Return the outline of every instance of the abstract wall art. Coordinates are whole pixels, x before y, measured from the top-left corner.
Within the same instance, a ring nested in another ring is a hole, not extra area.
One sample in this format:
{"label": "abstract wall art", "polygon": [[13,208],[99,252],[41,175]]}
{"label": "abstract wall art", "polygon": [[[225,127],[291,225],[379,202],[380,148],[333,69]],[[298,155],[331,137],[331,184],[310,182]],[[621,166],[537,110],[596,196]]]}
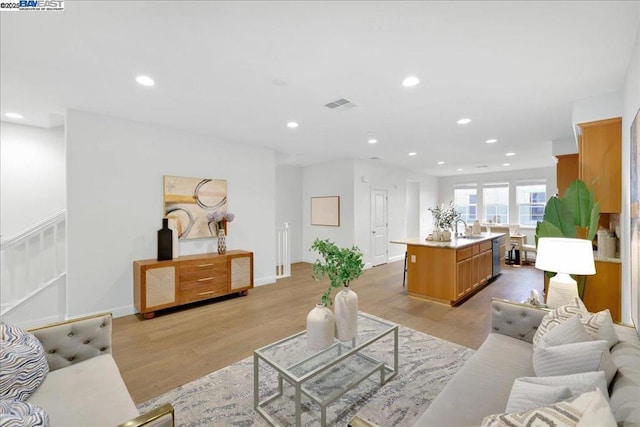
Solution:
{"label": "abstract wall art", "polygon": [[215,179],[169,176],[163,176],[164,212],[165,216],[177,218],[179,239],[213,238],[216,234],[214,225],[209,223],[207,215],[217,211],[227,211],[227,181]]}

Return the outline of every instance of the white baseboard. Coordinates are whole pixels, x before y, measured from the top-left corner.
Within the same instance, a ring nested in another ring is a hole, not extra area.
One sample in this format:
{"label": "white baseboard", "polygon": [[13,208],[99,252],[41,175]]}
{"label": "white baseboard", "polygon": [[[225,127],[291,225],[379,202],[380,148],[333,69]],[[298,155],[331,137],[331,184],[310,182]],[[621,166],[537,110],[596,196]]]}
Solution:
{"label": "white baseboard", "polygon": [[27,330],[33,328],[44,326],[51,324],[60,322],[66,319],[56,316],[49,316],[33,320],[17,322],[13,323],[14,322],[8,322],[20,328]]}
{"label": "white baseboard", "polygon": [[261,278],[255,279],[254,282],[254,286],[260,286],[265,285],[272,284],[276,282],[276,277],[274,274],[273,276],[269,276]]}
{"label": "white baseboard", "polygon": [[389,263],[401,261],[404,261],[405,255],[403,254],[401,255],[397,255],[389,258]]}

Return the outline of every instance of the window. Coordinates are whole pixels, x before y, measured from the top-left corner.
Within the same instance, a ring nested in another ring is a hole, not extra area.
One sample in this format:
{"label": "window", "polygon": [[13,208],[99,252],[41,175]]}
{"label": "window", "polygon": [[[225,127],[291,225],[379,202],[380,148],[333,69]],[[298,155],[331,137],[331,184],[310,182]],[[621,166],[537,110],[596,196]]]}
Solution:
{"label": "window", "polygon": [[546,201],[546,184],[534,184],[530,185],[516,185],[516,200],[518,212],[518,221],[521,226],[535,226],[537,222],[543,220],[544,212]]}
{"label": "window", "polygon": [[484,217],[487,222],[498,223],[509,223],[509,187],[507,183],[501,183],[497,184],[485,184],[483,187],[483,195]]}
{"label": "window", "polygon": [[468,186],[464,187],[454,187],[454,204],[456,208],[461,215],[461,218],[469,225],[477,219],[477,188],[474,186]]}

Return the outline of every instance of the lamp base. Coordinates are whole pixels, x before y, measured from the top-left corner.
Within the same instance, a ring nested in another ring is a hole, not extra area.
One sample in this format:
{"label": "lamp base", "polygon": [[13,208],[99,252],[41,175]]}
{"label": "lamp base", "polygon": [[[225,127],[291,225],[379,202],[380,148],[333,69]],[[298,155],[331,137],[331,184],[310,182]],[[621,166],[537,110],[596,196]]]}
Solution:
{"label": "lamp base", "polygon": [[577,282],[566,273],[559,273],[550,279],[547,294],[547,306],[551,308],[556,308],[574,301],[575,297],[579,297],[577,286]]}

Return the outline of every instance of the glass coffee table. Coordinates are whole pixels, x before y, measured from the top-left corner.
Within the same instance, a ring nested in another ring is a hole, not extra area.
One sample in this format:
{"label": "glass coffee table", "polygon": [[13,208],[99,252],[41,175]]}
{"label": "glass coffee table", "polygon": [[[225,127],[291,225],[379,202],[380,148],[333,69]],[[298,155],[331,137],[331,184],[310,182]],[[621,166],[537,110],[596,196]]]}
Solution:
{"label": "glass coffee table", "polygon": [[[266,406],[283,395],[283,380],[294,386],[295,425],[300,427],[302,419],[302,397],[305,396],[320,406],[322,427],[326,425],[326,412],[327,406],[374,373],[379,373],[381,386],[394,377],[398,369],[398,325],[363,313],[358,313],[358,336],[349,342],[337,342],[324,350],[307,350],[306,330],[254,351],[254,408],[274,427],[278,422],[266,411]],[[259,387],[260,373],[260,363],[266,364],[277,372],[277,388],[275,392],[261,400]],[[392,364],[377,359],[368,351],[368,347],[388,336],[392,336],[394,350],[389,352],[393,359]]]}

